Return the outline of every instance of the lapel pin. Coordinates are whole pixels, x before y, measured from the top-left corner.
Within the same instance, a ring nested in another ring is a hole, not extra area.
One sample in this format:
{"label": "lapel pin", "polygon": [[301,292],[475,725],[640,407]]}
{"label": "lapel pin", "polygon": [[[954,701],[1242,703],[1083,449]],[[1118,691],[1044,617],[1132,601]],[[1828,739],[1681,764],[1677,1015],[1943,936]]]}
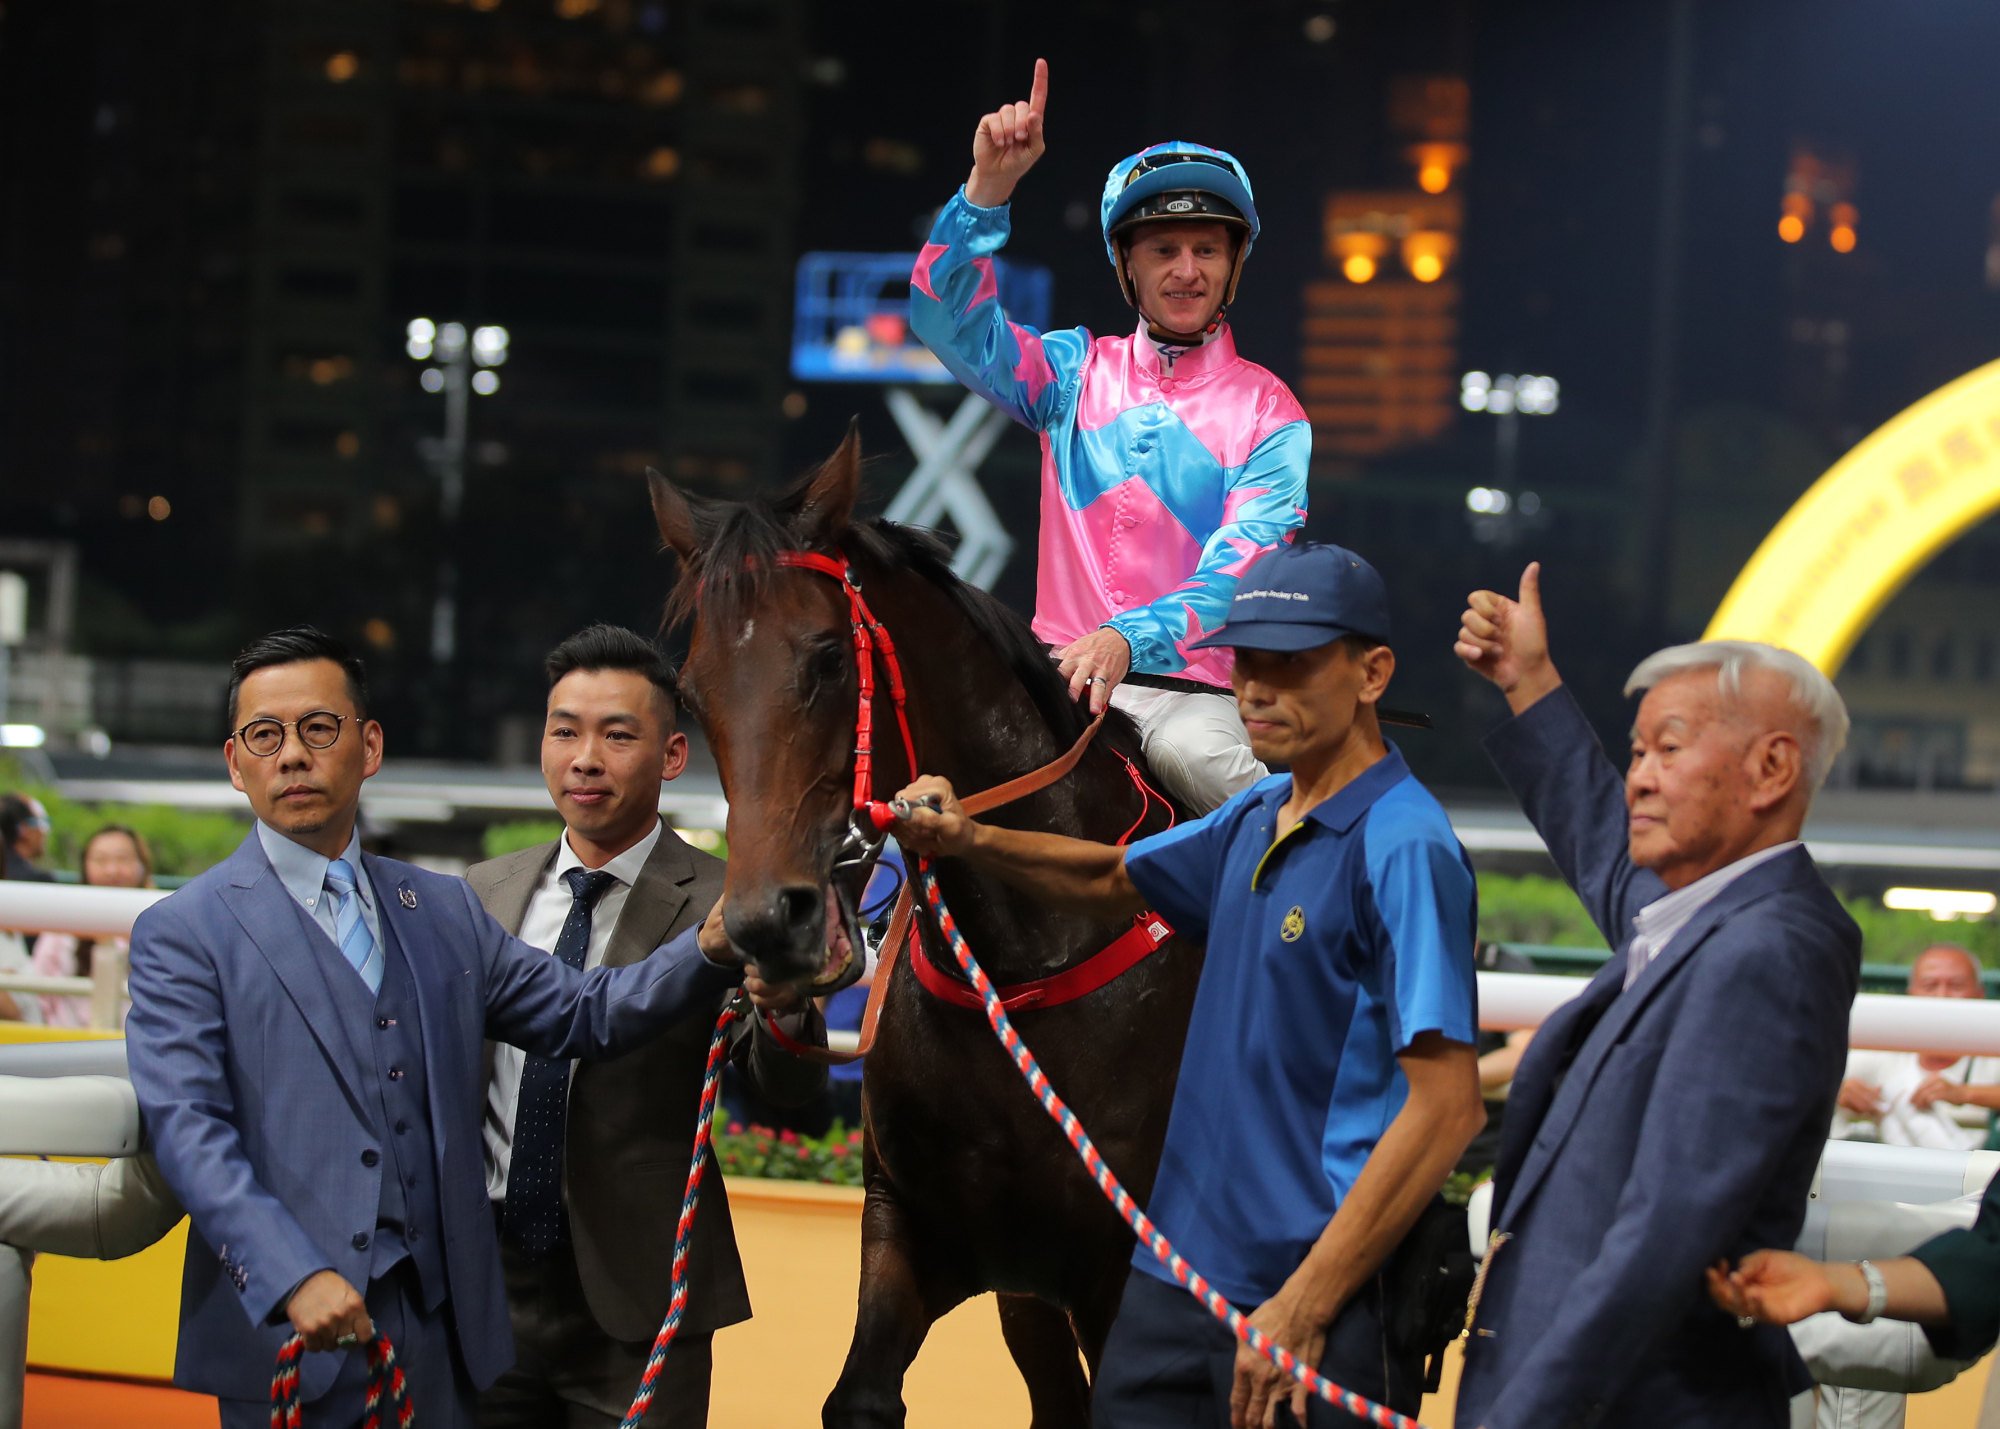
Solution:
{"label": "lapel pin", "polygon": [[417,899],[413,890],[406,886],[399,889],[399,900],[406,909],[414,910],[417,906]]}

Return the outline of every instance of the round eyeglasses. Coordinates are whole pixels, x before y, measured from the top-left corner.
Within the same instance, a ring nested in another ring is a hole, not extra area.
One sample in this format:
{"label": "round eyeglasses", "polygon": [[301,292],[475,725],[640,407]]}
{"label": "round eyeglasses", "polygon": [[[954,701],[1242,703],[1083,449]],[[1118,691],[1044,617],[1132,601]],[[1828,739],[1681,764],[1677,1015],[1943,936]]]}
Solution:
{"label": "round eyeglasses", "polygon": [[350,717],[329,711],[310,711],[292,722],[266,718],[250,721],[234,732],[236,740],[254,756],[270,757],[278,753],[285,741],[285,731],[289,728],[295,729],[301,743],[309,749],[324,750],[337,742],[344,724]]}

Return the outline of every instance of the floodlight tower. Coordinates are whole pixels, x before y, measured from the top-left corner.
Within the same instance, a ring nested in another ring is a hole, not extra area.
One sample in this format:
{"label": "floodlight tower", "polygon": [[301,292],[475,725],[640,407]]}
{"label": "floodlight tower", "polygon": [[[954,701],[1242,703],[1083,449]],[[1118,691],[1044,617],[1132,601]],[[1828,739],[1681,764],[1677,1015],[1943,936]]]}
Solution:
{"label": "floodlight tower", "polygon": [[439,477],[440,519],[439,565],[431,626],[431,657],[437,664],[450,664],[456,656],[458,562],[456,552],[456,532],[463,504],[469,395],[491,396],[500,389],[500,377],[494,369],[506,362],[511,339],[505,327],[486,325],[469,330],[457,321],[438,323],[420,316],[406,325],[406,352],[411,359],[429,363],[419,376],[422,389],[445,398],[444,428],[442,438],[424,438],[418,449]]}

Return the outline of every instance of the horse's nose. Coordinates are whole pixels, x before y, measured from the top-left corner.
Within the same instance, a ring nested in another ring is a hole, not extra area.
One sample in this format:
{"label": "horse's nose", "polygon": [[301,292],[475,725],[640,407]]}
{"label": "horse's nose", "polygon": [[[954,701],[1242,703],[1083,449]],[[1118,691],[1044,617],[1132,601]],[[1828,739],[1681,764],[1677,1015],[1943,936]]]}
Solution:
{"label": "horse's nose", "polygon": [[821,890],[810,885],[789,884],[776,887],[766,898],[741,899],[732,895],[725,909],[725,926],[731,941],[766,973],[781,978],[816,972],[824,948],[824,900]]}

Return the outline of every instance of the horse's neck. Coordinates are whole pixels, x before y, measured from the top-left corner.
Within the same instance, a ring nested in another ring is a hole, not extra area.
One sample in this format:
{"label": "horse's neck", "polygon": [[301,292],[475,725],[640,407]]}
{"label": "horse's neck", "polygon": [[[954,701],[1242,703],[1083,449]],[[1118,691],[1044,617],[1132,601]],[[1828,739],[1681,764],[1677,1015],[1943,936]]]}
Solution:
{"label": "horse's neck", "polygon": [[[1031,693],[1008,671],[968,692],[963,678],[929,676],[927,686],[911,686],[911,708],[917,715],[917,760],[922,772],[945,775],[961,798],[988,790],[1043,768],[1066,754],[1073,742],[1050,731]],[[1045,794],[1067,833],[1081,831],[1074,821],[1078,804],[1077,774],[1048,784]]]}
{"label": "horse's neck", "polygon": [[[959,860],[943,860],[935,870],[952,912],[990,974],[1002,985],[1041,977],[1074,964],[1107,944],[1125,920],[1091,917],[1053,907],[1046,900],[1011,887]],[[1042,767],[1066,754],[1071,742],[1049,731],[1031,695],[1009,676],[1007,693],[961,713],[938,737],[934,763],[919,735],[919,763],[948,777],[961,797],[982,792]],[[1074,769],[1032,794],[1035,813],[1032,822],[994,810],[1010,826],[1104,841],[1114,840],[1130,820],[1124,803],[1137,800],[1110,751],[1094,743]]]}

